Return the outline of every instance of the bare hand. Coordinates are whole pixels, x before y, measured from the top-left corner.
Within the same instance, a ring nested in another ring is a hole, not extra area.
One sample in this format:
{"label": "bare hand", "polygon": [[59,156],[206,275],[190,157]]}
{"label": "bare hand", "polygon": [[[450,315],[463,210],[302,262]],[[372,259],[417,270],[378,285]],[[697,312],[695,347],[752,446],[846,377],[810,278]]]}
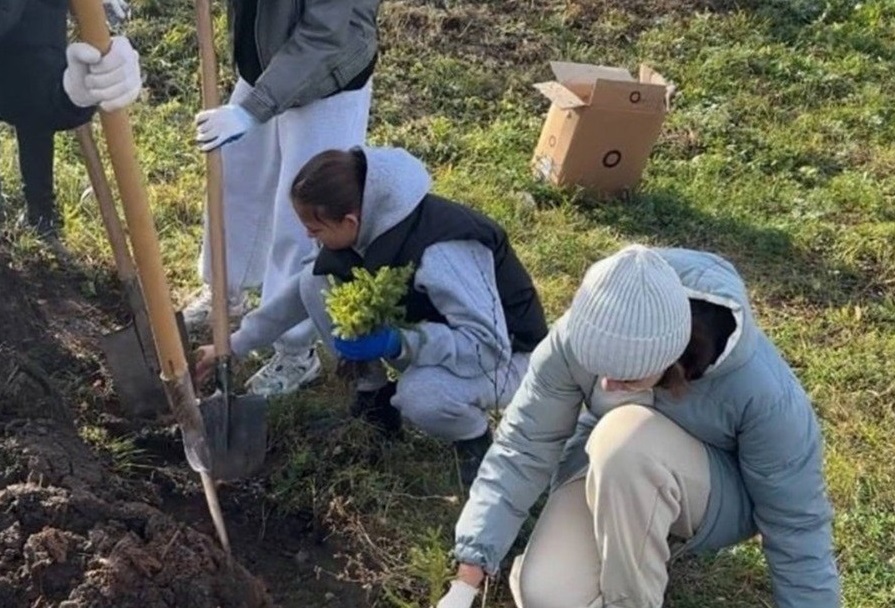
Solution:
{"label": "bare hand", "polygon": [[194,353],[195,359],[195,372],[194,383],[197,385],[203,385],[210,379],[215,367],[216,359],[213,345],[204,345],[197,348]]}
{"label": "bare hand", "polygon": [[474,565],[464,564],[461,563],[458,568],[457,579],[461,580],[472,587],[477,587],[481,584],[485,577],[485,574],[483,568]]}

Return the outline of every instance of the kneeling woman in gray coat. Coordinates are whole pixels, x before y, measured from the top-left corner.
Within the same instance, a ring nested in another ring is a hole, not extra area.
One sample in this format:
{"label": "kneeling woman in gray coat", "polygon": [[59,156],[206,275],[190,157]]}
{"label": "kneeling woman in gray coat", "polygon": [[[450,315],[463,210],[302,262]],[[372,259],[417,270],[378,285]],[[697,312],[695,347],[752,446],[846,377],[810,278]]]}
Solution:
{"label": "kneeling woman in gray coat", "polygon": [[[346,150],[330,150],[316,155],[299,171],[290,190],[294,209],[307,232],[320,245],[281,291],[243,319],[240,329],[232,336],[233,353],[240,358],[252,350],[270,345],[283,331],[310,317],[323,343],[347,360],[369,362],[372,371],[359,380],[352,412],[391,435],[397,434],[403,417],[426,433],[455,443],[462,481],[470,485],[491,442],[487,410],[506,407],[523,377],[532,350],[547,335],[547,324],[533,281],[515,253],[503,228],[484,214],[430,193],[431,179],[423,163],[402,149],[361,147]],[[329,286],[327,277],[349,282],[356,266],[375,272],[384,266],[403,267],[412,264],[414,271],[402,302],[410,328],[389,327],[354,340],[333,339],[331,318],[325,306],[324,292]],[[212,347],[201,348],[200,377],[208,374],[214,362]],[[397,382],[389,382],[379,361],[383,359],[402,372]]]}
{"label": "kneeling woman in gray coat", "polygon": [[713,551],[760,534],[778,608],[836,608],[839,604],[839,584],[831,537],[832,510],[826,495],[822,467],[822,436],[808,397],[777,350],[754,322],[744,285],[733,266],[714,254],[678,249],[650,249],[635,244],[591,266],[570,307],[534,352],[527,374],[505,414],[457,524],[455,555],[460,564],[458,576],[438,608],[469,608],[486,573],[495,574],[533,504],[552,478],[551,494],[523,554],[515,560],[509,582],[517,605],[524,608],[656,608],[663,604],[669,558],[680,553]]}

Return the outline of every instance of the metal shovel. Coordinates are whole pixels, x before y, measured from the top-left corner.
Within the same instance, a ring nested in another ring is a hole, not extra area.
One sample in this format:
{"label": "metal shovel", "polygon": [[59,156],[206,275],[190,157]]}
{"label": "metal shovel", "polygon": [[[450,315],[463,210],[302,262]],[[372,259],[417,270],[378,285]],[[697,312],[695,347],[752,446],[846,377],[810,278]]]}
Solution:
{"label": "metal shovel", "polygon": [[[131,323],[120,329],[100,337],[99,341],[112,377],[114,387],[125,413],[131,418],[152,418],[166,410],[166,397],[160,377],[161,371],[142,292],[121,222],[93,135],[91,123],[87,123],[75,130],[87,171],[112,251],[117,272],[132,319]],[[182,316],[178,312],[177,319],[182,343],[187,338]]]}
{"label": "metal shovel", "polygon": [[[138,164],[131,126],[126,108],[109,112],[100,111],[100,117],[133,246],[133,253],[161,368],[161,377],[168,403],[180,426],[186,458],[191,468],[200,474],[206,501],[222,546],[229,553],[229,541],[215,485],[211,475],[211,456],[184,350],[180,339],[175,315],[162,264],[158,237],[143,184],[143,176]],[[79,27],[81,39],[106,54],[112,45],[101,0],[71,0],[71,8]]]}
{"label": "metal shovel", "polygon": [[[227,280],[222,181],[223,168],[220,149],[217,148],[206,155],[207,205],[212,274],[212,330],[216,361],[216,393],[202,401],[200,406],[211,453],[213,477],[222,480],[233,480],[249,476],[257,472],[263,464],[267,449],[267,399],[261,396],[249,395],[236,396],[232,391],[230,362],[231,354],[227,296]],[[218,107],[219,103],[216,74],[217,68],[213,44],[213,28],[209,0],[196,0],[197,30],[199,42],[203,107],[207,109]]]}

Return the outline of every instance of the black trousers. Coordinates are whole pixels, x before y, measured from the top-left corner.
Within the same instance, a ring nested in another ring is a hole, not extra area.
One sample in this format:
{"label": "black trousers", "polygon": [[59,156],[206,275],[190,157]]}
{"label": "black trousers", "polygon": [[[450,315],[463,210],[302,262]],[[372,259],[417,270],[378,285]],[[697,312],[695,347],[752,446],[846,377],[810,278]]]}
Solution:
{"label": "black trousers", "polygon": [[16,134],[19,158],[19,163],[27,209],[27,220],[29,224],[40,231],[49,229],[60,224],[57,214],[55,202],[53,165],[55,131],[29,125],[16,126]]}
{"label": "black trousers", "polygon": [[58,44],[38,47],[0,44],[0,120],[14,126],[16,130],[20,169],[23,183],[29,224],[42,231],[58,225],[54,193],[54,135],[56,131],[71,129],[90,120],[94,108],[80,108],[71,103],[62,86],[62,78],[65,67],[65,40]]}

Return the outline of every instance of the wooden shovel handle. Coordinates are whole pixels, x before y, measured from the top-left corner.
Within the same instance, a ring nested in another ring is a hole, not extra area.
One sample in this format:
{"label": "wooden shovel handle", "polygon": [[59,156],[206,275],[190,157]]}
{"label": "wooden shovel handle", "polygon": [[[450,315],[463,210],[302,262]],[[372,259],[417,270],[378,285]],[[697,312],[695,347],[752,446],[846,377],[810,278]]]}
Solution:
{"label": "wooden shovel handle", "polygon": [[[159,243],[137,160],[132,131],[126,108],[110,112],[100,111],[100,117],[132,242],[134,257],[144,292],[147,309],[154,334],[163,379],[169,380],[181,377],[189,373],[162,264]],[[81,39],[97,48],[104,54],[110,50],[111,41],[101,0],[71,0],[71,8],[79,27]]]}
{"label": "wooden shovel handle", "polygon": [[[206,154],[206,178],[208,225],[212,275],[212,332],[216,357],[225,357],[230,355],[227,270],[225,242],[225,226],[222,183],[223,169],[220,147]],[[197,36],[199,43],[203,109],[217,108],[220,104],[217,82],[217,65],[214,47],[213,25],[210,0],[196,0]]]}
{"label": "wooden shovel handle", "polygon": [[106,176],[95,140],[93,136],[91,123],[87,123],[75,129],[75,134],[79,144],[93,191],[98,203],[100,213],[111,247],[119,279],[125,284],[135,279],[136,273],[130,253],[124,229],[115,206],[113,195]]}

